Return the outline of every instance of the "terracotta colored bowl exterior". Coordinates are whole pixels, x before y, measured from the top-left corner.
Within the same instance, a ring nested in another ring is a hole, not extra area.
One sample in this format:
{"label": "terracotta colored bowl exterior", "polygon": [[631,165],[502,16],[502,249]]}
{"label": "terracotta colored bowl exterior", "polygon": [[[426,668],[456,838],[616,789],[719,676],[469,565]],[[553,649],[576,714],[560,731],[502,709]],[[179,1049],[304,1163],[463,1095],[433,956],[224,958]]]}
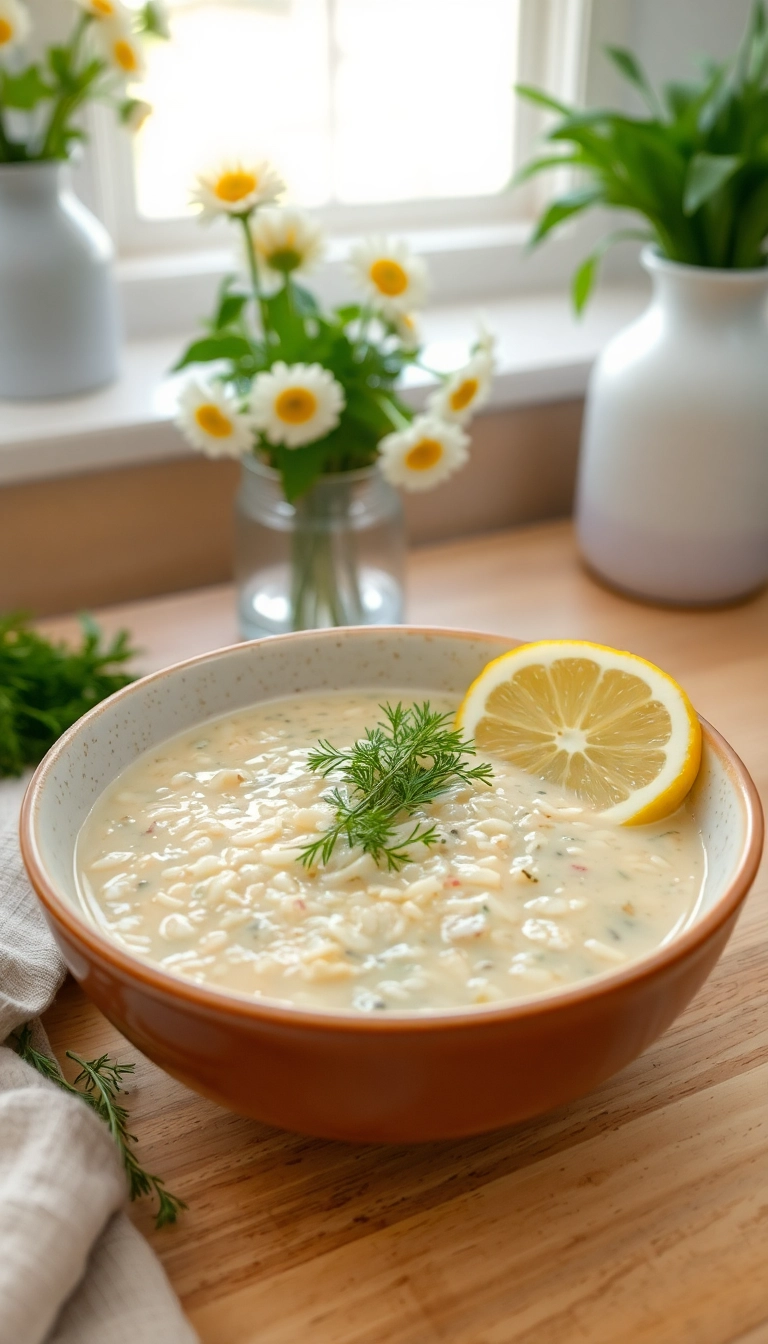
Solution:
{"label": "terracotta colored bowl exterior", "polygon": [[732,749],[706,724],[703,768],[692,797],[709,856],[704,905],[692,922],[666,946],[626,967],[571,988],[509,1003],[426,1015],[361,1015],[310,1011],[229,995],[173,977],[107,941],[78,905],[72,863],[75,837],[92,804],[111,780],[142,751],[207,718],[282,694],[335,688],[461,692],[488,661],[516,643],[493,635],[405,628],[310,632],[245,644],[191,660],[144,679],[94,709],[62,737],[39,768],[26,795],[21,821],[22,851],[29,874],[69,969],[102,1011],[141,1051],[187,1085],[236,1111],[276,1125],[321,1136],[358,1141],[434,1140],[480,1132],[528,1118],[582,1095],[630,1062],[659,1036],[691,999],[719,958],[756,873],[762,848],[763,817],[754,784]]}

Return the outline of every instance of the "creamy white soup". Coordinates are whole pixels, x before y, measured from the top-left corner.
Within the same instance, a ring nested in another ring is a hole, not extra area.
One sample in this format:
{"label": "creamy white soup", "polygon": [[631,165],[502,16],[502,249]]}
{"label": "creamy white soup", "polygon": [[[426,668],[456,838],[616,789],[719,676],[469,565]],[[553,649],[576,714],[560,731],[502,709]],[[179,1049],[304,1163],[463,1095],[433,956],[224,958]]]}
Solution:
{"label": "creamy white soup", "polygon": [[[122,774],[95,805],[77,841],[76,868],[81,897],[99,926],[125,949],[184,979],[249,996],[314,1008],[376,1012],[441,1010],[501,1001],[561,987],[617,968],[657,948],[690,919],[699,896],[705,867],[701,837],[687,808],[650,827],[612,827],[561,790],[496,760],[491,785],[461,785],[423,809],[422,818],[438,824],[439,844],[411,849],[412,860],[396,873],[377,866],[370,856],[339,842],[328,862],[306,870],[298,855],[334,818],[325,796],[334,783],[309,771],[306,758],[321,737],[347,748],[380,719],[382,694],[344,692],[276,700],[205,724],[146,753]],[[385,698],[409,704],[427,698],[437,710],[456,708],[447,697],[392,691]]]}

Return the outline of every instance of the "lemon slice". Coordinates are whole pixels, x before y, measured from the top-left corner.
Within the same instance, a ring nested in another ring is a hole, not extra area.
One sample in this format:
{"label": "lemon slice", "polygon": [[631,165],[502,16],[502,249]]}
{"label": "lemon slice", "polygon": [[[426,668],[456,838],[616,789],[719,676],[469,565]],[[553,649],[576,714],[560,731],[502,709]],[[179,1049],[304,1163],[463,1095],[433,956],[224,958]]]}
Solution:
{"label": "lemon slice", "polygon": [[474,739],[479,752],[502,758],[539,777],[567,788],[611,822],[629,824],[652,822],[676,810],[692,786],[701,762],[701,730],[695,711],[680,686],[662,670],[640,657],[588,641],[541,641],[522,645],[492,661],[471,685],[457,714],[457,726]]}

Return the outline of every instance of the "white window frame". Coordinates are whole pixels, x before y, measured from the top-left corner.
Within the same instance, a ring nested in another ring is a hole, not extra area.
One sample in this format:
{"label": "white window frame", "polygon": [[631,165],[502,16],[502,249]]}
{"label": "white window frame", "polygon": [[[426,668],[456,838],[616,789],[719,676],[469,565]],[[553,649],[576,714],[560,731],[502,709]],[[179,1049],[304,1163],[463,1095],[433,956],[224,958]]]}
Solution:
{"label": "white window frame", "polygon": [[[153,221],[140,218],[136,209],[130,141],[105,108],[93,108],[90,121],[91,147],[82,180],[90,203],[106,224],[116,244],[129,336],[159,335],[185,328],[209,307],[213,285],[231,268],[231,235],[223,222],[203,230],[195,219]],[[531,222],[553,184],[536,179],[516,191],[477,197],[318,207],[312,211],[330,236],[329,258],[319,279],[319,290],[328,301],[338,301],[346,291],[340,262],[351,238],[371,230],[402,233],[429,258],[436,299],[443,304],[498,293],[500,273],[509,276],[508,290],[535,285],[538,267],[521,266],[521,255]],[[581,102],[586,88],[592,0],[519,0],[518,50],[526,81],[544,87],[565,101]],[[515,125],[514,159],[520,163],[533,152],[545,118],[538,110],[521,103]],[[558,278],[570,267],[570,248],[555,270]]]}

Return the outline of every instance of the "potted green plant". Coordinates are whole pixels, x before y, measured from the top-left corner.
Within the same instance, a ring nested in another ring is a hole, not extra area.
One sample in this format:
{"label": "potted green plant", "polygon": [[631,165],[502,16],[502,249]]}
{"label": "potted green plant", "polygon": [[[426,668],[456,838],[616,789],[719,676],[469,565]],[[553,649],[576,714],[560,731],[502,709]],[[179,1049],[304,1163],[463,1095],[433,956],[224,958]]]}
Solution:
{"label": "potted green plant", "polygon": [[377,237],[352,247],[347,265],[362,299],[329,309],[320,306],[304,280],[323,252],[323,237],[315,221],[301,210],[276,205],[284,185],[269,163],[222,165],[199,178],[195,195],[204,219],[227,215],[239,232],[244,275],[227,277],[205,334],[191,343],[177,364],[178,371],[209,365],[209,374],[188,376],[180,395],[177,423],[193,447],[212,456],[231,456],[242,460],[242,482],[236,509],[235,563],[241,633],[249,637],[328,625],[389,624],[402,620],[404,532],[400,502],[394,486],[420,491],[439,484],[468,460],[468,420],[487,397],[493,369],[492,337],[482,332],[465,367],[450,375],[439,375],[425,413],[416,416],[397,390],[404,371],[421,360],[417,315],[427,289],[426,265],[405,243]]}
{"label": "potted green plant", "polygon": [[768,233],[768,29],[763,3],[758,0],[736,56],[726,62],[704,61],[697,80],[670,83],[657,93],[632,52],[613,48],[607,54],[642,98],[648,112],[638,117],[612,110],[570,108],[535,89],[519,87],[520,95],[553,114],[546,153],[525,166],[518,179],[567,166],[577,180],[545,209],[531,236],[534,246],[583,212],[600,207],[640,216],[641,225],[610,231],[576,270],[571,291],[578,312],[590,296],[602,256],[613,243],[631,236],[646,241],[641,261],[653,280],[653,298],[644,315],[609,343],[596,363],[589,385],[577,497],[577,525],[581,548],[589,565],[615,585],[635,594],[671,603],[710,603],[738,598],[768,580],[768,350],[766,240]]}
{"label": "potted green plant", "polygon": [[29,10],[23,0],[0,0],[0,397],[39,397],[81,392],[111,381],[118,372],[119,334],[112,245],[106,230],[75,196],[69,183],[69,158],[85,136],[80,120],[83,107],[96,99],[113,106],[120,122],[135,131],[152,109],[130,91],[143,72],[145,38],[167,36],[165,16],[156,0],[150,0],[140,9],[130,9],[118,0],[69,0],[73,23],[67,41],[47,47],[40,61],[28,58],[35,36]]}

